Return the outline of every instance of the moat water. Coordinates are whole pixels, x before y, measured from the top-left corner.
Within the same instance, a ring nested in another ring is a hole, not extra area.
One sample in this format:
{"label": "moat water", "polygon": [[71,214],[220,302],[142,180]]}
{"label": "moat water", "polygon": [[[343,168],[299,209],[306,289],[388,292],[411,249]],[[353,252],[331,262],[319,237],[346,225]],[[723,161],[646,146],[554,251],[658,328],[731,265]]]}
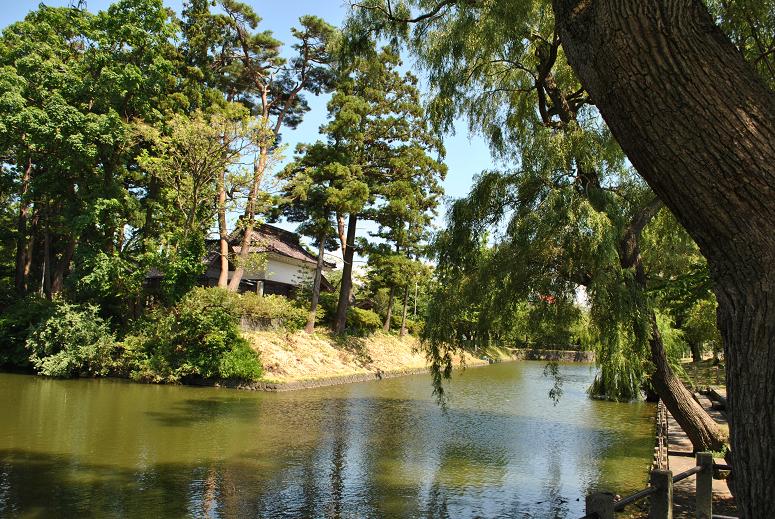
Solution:
{"label": "moat water", "polygon": [[644,487],[653,446],[653,405],[642,403],[618,403],[590,400],[585,393],[595,372],[589,364],[561,365],[564,393],[557,406],[547,397],[553,381],[543,375],[544,363],[524,361],[470,369],[453,374],[448,410],[441,410],[431,394],[430,376],[422,375],[285,393],[268,393],[212,388],[143,385],[111,380],[54,380],[26,375],[0,374],[0,517],[262,517],[401,517],[497,517],[574,518],[584,515],[584,495],[596,490],[611,490],[623,494]]}

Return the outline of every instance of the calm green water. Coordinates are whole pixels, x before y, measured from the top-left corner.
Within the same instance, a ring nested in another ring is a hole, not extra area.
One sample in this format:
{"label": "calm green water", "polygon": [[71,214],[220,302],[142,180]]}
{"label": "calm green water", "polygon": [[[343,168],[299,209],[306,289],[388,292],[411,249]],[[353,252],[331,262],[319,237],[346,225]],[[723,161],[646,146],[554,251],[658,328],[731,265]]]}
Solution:
{"label": "calm green water", "polygon": [[584,392],[593,375],[588,365],[564,365],[561,370],[566,379],[563,397],[557,407],[546,397],[551,381],[543,376],[541,362],[521,362],[471,369],[454,376],[450,409],[445,415],[434,403],[427,375],[277,394],[220,389],[141,385],[105,380],[62,381],[0,373],[0,517],[542,517],[577,517],[583,515],[584,495],[594,489],[610,489],[622,493],[642,487],[652,451],[652,406],[645,404],[619,404],[589,400]]}

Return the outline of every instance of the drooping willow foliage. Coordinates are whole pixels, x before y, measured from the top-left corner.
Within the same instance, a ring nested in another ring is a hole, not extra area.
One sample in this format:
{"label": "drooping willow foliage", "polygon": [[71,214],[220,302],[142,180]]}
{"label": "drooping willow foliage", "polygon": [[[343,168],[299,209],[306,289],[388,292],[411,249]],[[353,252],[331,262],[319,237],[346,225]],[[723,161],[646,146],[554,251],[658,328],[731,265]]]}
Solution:
{"label": "drooping willow foliage", "polygon": [[458,117],[465,117],[471,130],[485,136],[503,169],[480,174],[468,196],[450,205],[447,228],[436,239],[438,287],[428,312],[424,336],[433,366],[436,393],[443,395],[442,380],[451,374],[451,353],[458,349],[478,351],[489,344],[517,344],[527,316],[524,307],[551,309],[559,319],[567,317],[581,286],[587,297],[590,325],[601,369],[591,392],[614,399],[629,399],[638,396],[650,370],[648,342],[655,298],[648,290],[649,270],[638,251],[644,248],[641,232],[658,213],[660,205],[644,182],[635,174],[587,94],[567,64],[555,27],[550,1],[484,0],[479,2],[365,1],[358,3],[349,22],[351,31],[375,31],[407,46],[427,75],[430,88],[429,112],[438,128],[449,131]]}
{"label": "drooping willow foliage", "polygon": [[[524,311],[526,301],[533,309],[544,310],[543,318],[565,326],[579,318],[575,298],[579,286],[585,286],[589,304],[589,314],[601,365],[600,374],[592,389],[593,393],[627,400],[638,394],[646,371],[648,314],[646,294],[636,286],[632,273],[621,267],[617,250],[620,231],[606,214],[597,211],[572,183],[557,182],[551,169],[503,173],[489,172],[480,176],[470,195],[452,205],[447,229],[436,240],[438,287],[429,309],[424,335],[436,371],[449,373],[449,352],[459,348],[477,351],[490,345],[518,346],[522,330],[539,317]],[[620,187],[638,195],[645,189],[642,185],[621,183]]]}

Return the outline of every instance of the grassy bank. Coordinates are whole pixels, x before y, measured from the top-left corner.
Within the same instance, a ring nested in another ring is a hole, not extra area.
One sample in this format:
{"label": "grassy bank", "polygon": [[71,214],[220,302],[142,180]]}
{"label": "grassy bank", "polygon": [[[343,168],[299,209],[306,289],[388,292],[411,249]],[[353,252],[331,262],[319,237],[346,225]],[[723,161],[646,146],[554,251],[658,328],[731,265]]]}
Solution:
{"label": "grassy bank", "polygon": [[[399,337],[395,335],[377,332],[365,337],[339,337],[326,331],[317,331],[311,335],[301,331],[254,331],[242,333],[251,346],[259,353],[263,366],[263,382],[285,384],[297,382],[380,373],[411,372],[427,368],[428,364],[417,339],[411,336]],[[462,359],[468,366],[482,365],[488,363],[466,353],[465,358],[455,357],[455,363],[459,365]]]}

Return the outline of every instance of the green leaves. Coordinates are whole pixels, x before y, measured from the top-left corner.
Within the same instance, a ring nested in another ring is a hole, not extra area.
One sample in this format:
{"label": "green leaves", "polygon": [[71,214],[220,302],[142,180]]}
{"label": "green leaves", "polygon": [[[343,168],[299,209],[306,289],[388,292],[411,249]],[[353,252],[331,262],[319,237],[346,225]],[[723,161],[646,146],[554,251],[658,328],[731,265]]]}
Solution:
{"label": "green leaves", "polygon": [[142,380],[177,383],[188,380],[239,379],[251,381],[260,378],[261,366],[257,355],[240,335],[233,296],[223,289],[215,288],[197,288],[192,290],[172,309],[160,309],[138,328],[137,335],[127,338],[125,347],[132,351],[128,358],[135,358],[130,367],[134,378]]}
{"label": "green leaves", "polygon": [[26,341],[26,346],[30,353],[30,361],[37,372],[44,375],[58,377],[74,377],[83,374],[91,376],[104,376],[110,373],[114,364],[115,338],[108,325],[98,314],[98,309],[93,306],[80,307],[59,301],[52,314],[38,325]]}
{"label": "green leaves", "polygon": [[191,232],[205,233],[214,219],[215,210],[212,201],[216,193],[216,178],[225,171],[233,171],[241,166],[244,156],[255,152],[258,144],[260,130],[247,119],[243,108],[227,107],[207,114],[197,110],[191,115],[176,114],[171,117],[164,133],[153,127],[140,124],[136,126],[137,135],[151,145],[137,157],[138,165],[162,185],[163,195],[174,210],[165,213],[166,224],[173,222],[186,233]]}

